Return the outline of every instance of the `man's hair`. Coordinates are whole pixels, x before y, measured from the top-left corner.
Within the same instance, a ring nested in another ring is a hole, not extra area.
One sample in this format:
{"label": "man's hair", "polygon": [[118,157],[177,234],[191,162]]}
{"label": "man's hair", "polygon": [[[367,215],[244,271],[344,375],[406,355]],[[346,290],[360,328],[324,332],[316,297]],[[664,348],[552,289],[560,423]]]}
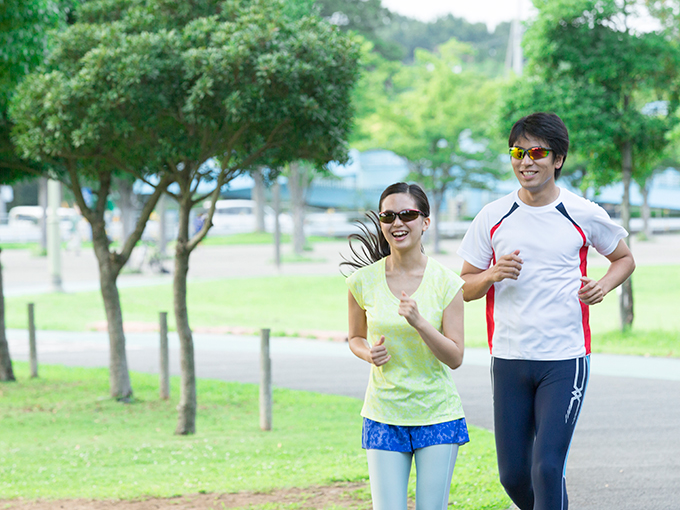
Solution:
{"label": "man's hair", "polygon": [[530,136],[544,141],[553,152],[553,157],[562,156],[563,158],[562,165],[555,169],[555,179],[558,178],[566,160],[569,146],[569,140],[568,131],[563,121],[558,115],[551,113],[537,112],[521,118],[514,125],[511,130],[509,138],[509,147],[513,147],[518,138]]}

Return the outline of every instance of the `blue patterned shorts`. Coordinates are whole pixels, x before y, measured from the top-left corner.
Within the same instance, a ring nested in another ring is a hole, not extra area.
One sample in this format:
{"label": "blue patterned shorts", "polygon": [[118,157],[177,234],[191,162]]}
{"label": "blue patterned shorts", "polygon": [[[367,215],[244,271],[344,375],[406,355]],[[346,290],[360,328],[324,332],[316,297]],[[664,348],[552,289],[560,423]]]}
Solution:
{"label": "blue patterned shorts", "polygon": [[469,437],[465,418],[437,424],[421,426],[401,426],[385,424],[364,418],[362,432],[362,448],[393,451],[398,452],[412,452],[417,449],[435,445],[448,444],[463,444],[469,442]]}

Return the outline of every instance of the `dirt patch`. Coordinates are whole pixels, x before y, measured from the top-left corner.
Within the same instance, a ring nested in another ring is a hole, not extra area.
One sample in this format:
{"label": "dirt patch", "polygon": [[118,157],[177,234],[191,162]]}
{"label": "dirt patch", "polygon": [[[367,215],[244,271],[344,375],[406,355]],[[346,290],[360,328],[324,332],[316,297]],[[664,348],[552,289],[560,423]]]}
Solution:
{"label": "dirt patch", "polygon": [[242,509],[255,510],[260,506],[275,504],[283,510],[287,504],[292,508],[303,510],[336,508],[369,509],[371,504],[356,492],[366,487],[366,483],[339,483],[329,486],[317,486],[301,489],[295,488],[274,490],[262,493],[244,492],[229,494],[195,494],[172,498],[155,498],[133,501],[107,500],[103,501],[78,499],[74,500],[31,501],[19,500],[0,500],[0,509],[5,510],[107,510],[111,509],[126,510],[202,510]]}

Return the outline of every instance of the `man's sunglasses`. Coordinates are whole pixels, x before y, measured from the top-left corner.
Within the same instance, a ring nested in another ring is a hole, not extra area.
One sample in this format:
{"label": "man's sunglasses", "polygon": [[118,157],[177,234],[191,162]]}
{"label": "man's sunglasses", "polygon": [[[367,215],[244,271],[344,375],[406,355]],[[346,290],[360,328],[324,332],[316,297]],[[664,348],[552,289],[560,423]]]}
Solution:
{"label": "man's sunglasses", "polygon": [[425,214],[418,210],[414,209],[407,209],[399,212],[387,211],[381,212],[378,214],[380,222],[390,224],[394,222],[398,215],[402,222],[409,222],[414,220],[421,215],[425,216]]}
{"label": "man's sunglasses", "polygon": [[510,156],[518,160],[522,160],[527,153],[532,160],[538,160],[547,157],[549,153],[554,151],[552,149],[543,147],[533,147],[528,149],[524,149],[519,147],[511,147],[509,150]]}

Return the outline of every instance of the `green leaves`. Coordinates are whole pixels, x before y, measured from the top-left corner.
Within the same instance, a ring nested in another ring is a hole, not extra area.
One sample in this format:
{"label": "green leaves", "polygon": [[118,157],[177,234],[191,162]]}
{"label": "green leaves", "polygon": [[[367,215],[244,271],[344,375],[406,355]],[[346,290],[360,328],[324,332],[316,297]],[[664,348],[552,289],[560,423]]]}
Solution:
{"label": "green leaves", "polygon": [[258,0],[229,2],[156,0],[97,0],[90,2],[78,13],[81,21],[59,35],[46,63],[46,72],[35,74],[23,84],[13,110],[17,123],[15,135],[25,154],[34,157],[97,157],[138,168],[149,165],[149,159],[163,166],[165,161],[196,161],[196,167],[210,157],[222,156],[225,151],[243,160],[254,151],[281,161],[306,157],[323,164],[333,159],[344,160],[351,116],[350,92],[357,77],[358,45],[350,38],[316,17],[289,18],[279,12],[283,2]]}
{"label": "green leaves", "polygon": [[481,186],[483,175],[493,171],[494,163],[469,162],[478,158],[484,161],[494,161],[497,155],[489,153],[481,147],[472,147],[474,139],[483,139],[487,135],[486,126],[480,119],[488,118],[496,99],[496,84],[485,77],[465,69],[464,60],[471,52],[471,47],[453,39],[440,47],[437,54],[421,50],[416,51],[416,61],[413,66],[404,66],[396,70],[384,63],[374,78],[389,81],[390,89],[380,101],[373,114],[368,114],[360,125],[360,129],[372,137],[364,145],[389,149],[408,160],[414,172],[413,177],[430,190],[442,191],[447,187]]}
{"label": "green leaves", "polygon": [[[622,162],[621,149],[629,140],[634,144],[634,173],[657,163],[667,142],[666,134],[677,122],[672,115],[653,117],[642,112],[645,104],[658,100],[669,100],[669,114],[677,107],[680,54],[678,46],[661,33],[642,33],[630,27],[636,27],[636,13],[643,3],[634,1],[621,4],[613,0],[542,0],[535,3],[539,10],[539,17],[526,33],[525,48],[528,61],[524,76],[506,91],[501,115],[503,132],[508,132],[515,120],[534,111],[553,111],[562,117],[570,131],[571,145],[570,152],[584,164],[586,177],[581,186],[607,184],[618,178]],[[564,169],[569,172],[570,162]]]}

